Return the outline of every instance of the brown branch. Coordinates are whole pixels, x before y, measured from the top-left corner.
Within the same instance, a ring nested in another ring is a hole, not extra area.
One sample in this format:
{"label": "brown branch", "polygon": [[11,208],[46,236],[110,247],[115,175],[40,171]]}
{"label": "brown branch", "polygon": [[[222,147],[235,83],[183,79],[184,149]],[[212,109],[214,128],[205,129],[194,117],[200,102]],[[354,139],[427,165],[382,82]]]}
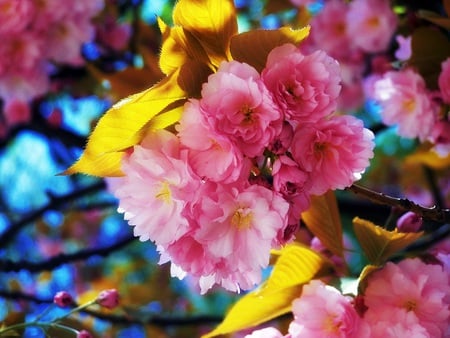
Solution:
{"label": "brown branch", "polygon": [[435,221],[441,223],[450,223],[450,209],[442,209],[435,206],[429,208],[421,206],[407,199],[403,198],[397,198],[383,194],[355,184],[345,189],[351,191],[357,195],[360,195],[366,198],[375,203],[389,206],[398,208],[405,211],[411,211],[419,215],[423,218],[429,220]]}

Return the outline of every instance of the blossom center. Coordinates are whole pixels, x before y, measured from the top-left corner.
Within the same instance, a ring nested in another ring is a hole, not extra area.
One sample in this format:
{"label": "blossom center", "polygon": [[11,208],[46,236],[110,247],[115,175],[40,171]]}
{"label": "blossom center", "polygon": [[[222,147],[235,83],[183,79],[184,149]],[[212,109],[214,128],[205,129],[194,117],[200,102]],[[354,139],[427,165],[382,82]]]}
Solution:
{"label": "blossom center", "polygon": [[413,300],[409,300],[405,302],[404,306],[406,310],[406,311],[410,312],[408,311],[414,311],[416,309],[417,305],[417,303]]}
{"label": "blossom center", "polygon": [[232,217],[231,218],[231,224],[240,230],[243,229],[247,229],[251,227],[251,223],[253,218],[253,214],[251,210],[240,208],[238,208],[234,213]]}
{"label": "blossom center", "polygon": [[253,112],[251,108],[247,105],[244,105],[240,110],[240,112],[244,115],[243,122],[246,123],[252,123],[253,121]]}
{"label": "blossom center", "polygon": [[380,22],[378,17],[371,17],[371,18],[367,20],[367,23],[369,27],[374,28],[378,28],[380,26]]}
{"label": "blossom center", "polygon": [[326,317],[324,321],[324,331],[328,333],[338,333],[342,324],[341,321],[336,322],[335,320],[335,316],[330,315]]}
{"label": "blossom center", "polygon": [[414,99],[408,99],[410,100],[405,100],[402,105],[405,111],[409,113],[411,113],[415,110],[416,106],[416,103]]}
{"label": "blossom center", "polygon": [[159,189],[158,193],[155,196],[156,198],[161,200],[166,203],[170,203],[171,199],[171,192],[169,184],[167,181],[165,181],[161,183],[160,191]]}

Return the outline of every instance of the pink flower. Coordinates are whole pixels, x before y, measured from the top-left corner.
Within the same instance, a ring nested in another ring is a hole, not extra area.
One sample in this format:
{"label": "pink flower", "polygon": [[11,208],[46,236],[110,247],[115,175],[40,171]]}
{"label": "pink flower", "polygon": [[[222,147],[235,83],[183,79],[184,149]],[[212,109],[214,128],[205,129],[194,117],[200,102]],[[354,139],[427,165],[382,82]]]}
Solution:
{"label": "pink flower", "polygon": [[370,53],[381,52],[386,50],[393,35],[397,27],[397,18],[390,5],[389,0],[355,0],[350,3],[350,8],[347,14],[348,32],[351,38],[356,45],[365,51]]}
{"label": "pink flower", "polygon": [[365,293],[365,303],[368,308],[364,316],[365,321],[372,325],[381,322],[385,322],[386,326],[398,324],[396,316],[391,315],[396,312],[406,312],[402,326],[406,327],[409,322],[415,320],[408,318],[412,316],[416,318],[419,325],[426,329],[429,337],[443,337],[450,319],[449,300],[448,296],[450,291],[449,278],[440,265],[429,265],[416,258],[414,259],[406,259],[397,264],[389,262],[381,269],[371,274],[367,280],[368,284]]}
{"label": "pink flower", "polygon": [[348,58],[351,54],[355,52],[355,48],[352,37],[348,33],[346,16],[349,8],[348,4],[341,0],[332,0],[324,3],[324,7],[311,21],[311,37],[318,48],[323,50],[330,55],[340,60]]}
{"label": "pink flower", "polygon": [[421,227],[423,223],[423,218],[413,212],[407,212],[401,216],[397,221],[397,227],[399,231],[404,232],[418,232]]}
{"label": "pink flower", "polygon": [[295,132],[292,144],[292,156],[302,170],[308,173],[311,181],[310,193],[320,195],[331,189],[342,189],[349,186],[355,181],[360,179],[361,175],[369,164],[369,159],[373,157],[374,136],[371,131],[363,127],[362,121],[352,116],[334,116],[328,119],[323,119],[313,123],[306,123],[298,126]]}
{"label": "pink flower", "polygon": [[175,274],[182,278],[185,272],[197,278],[203,294],[216,283],[229,290],[234,291],[251,288],[261,281],[261,269],[267,267],[269,263],[270,251],[279,231],[286,226],[288,206],[287,202],[269,189],[256,185],[252,185],[246,188],[234,186],[207,184],[197,205],[192,211],[191,232],[162,249],[165,255],[164,261],[170,260],[176,265]]}
{"label": "pink flower", "polygon": [[15,0],[0,0],[0,23],[1,21],[0,30],[0,35],[7,36],[13,33],[17,33],[24,30],[30,23],[34,15],[34,9],[32,1]]}
{"label": "pink flower", "polygon": [[92,334],[89,332],[85,330],[80,330],[82,331],[78,332],[76,337],[79,338],[93,338]]}
{"label": "pink flower", "polygon": [[293,135],[293,129],[292,125],[288,122],[284,120],[281,132],[272,142],[268,147],[269,150],[275,154],[280,155],[285,153],[289,148],[291,144]]}
{"label": "pink flower", "polygon": [[370,338],[432,338],[425,328],[421,326],[416,317],[413,313],[400,310],[387,310],[386,316],[390,319],[386,321],[381,320],[370,324],[371,333]]}
{"label": "pink flower", "polygon": [[441,65],[441,73],[439,74],[438,83],[442,98],[444,102],[449,103],[450,103],[450,58],[447,58]]}
{"label": "pink flower", "polygon": [[208,124],[197,100],[192,99],[185,104],[183,114],[180,121],[180,124],[176,127],[181,144],[188,149],[188,155],[189,163],[197,175],[203,178],[218,182],[229,183],[234,182],[242,176],[248,177],[250,170],[243,170],[249,166],[244,166],[245,161],[242,153],[231,141],[228,137],[217,132]]}
{"label": "pink flower", "polygon": [[412,53],[412,47],[411,45],[412,37],[410,36],[405,37],[401,35],[396,35],[396,40],[399,46],[395,53],[395,57],[399,60],[401,61],[405,61],[409,59],[411,57]]}
{"label": "pink flower", "polygon": [[319,338],[317,337],[330,338],[336,337],[343,338],[360,338],[368,335],[363,329],[364,325],[361,319],[352,305],[350,298],[344,296],[336,289],[318,280],[314,280],[303,286],[301,297],[293,301],[292,308],[294,319],[289,328],[289,332],[293,338]]}
{"label": "pink flower", "polygon": [[31,112],[28,103],[17,100],[10,100],[12,101],[7,101],[4,107],[4,112],[5,118],[7,123],[10,127],[15,125],[29,122],[31,118]]}
{"label": "pink flower", "polygon": [[256,70],[248,64],[233,61],[222,63],[216,73],[209,76],[208,82],[203,85],[200,105],[208,121],[216,131],[230,138],[241,150],[244,154],[250,157],[261,155],[263,151],[281,131],[282,123],[282,116],[280,112]]}
{"label": "pink flower", "polygon": [[303,55],[298,48],[291,44],[285,44],[272,50],[268,56],[266,67],[262,72],[263,81],[272,93],[277,103],[287,118],[297,122],[316,121],[329,114],[336,108],[337,100],[341,87],[340,84],[340,70],[337,62],[322,51],[317,51],[309,55]]}
{"label": "pink flower", "polygon": [[290,203],[289,216],[289,224],[295,224],[299,222],[301,215],[301,213],[308,209],[309,205],[309,191],[310,187],[309,174],[301,169],[296,162],[286,156],[281,156],[275,160],[272,171],[273,179],[273,188],[278,192]]}
{"label": "pink flower", "polygon": [[115,184],[115,194],[119,199],[119,206],[118,211],[124,213],[124,217],[134,228],[134,234],[140,237],[140,241],[151,240],[158,245],[167,245],[184,235],[189,229],[189,223],[184,214],[186,209],[194,199],[201,183],[200,180],[191,170],[187,163],[186,153],[181,151],[178,138],[165,130],[159,130],[147,136],[140,145],[135,146],[132,154],[123,160],[123,170],[126,176]]}
{"label": "pink flower", "polygon": [[430,135],[429,140],[434,143],[434,149],[438,155],[442,157],[446,157],[450,152],[450,121],[446,120],[441,120],[436,122],[432,129],[432,131]]}
{"label": "pink flower", "polygon": [[120,50],[126,47],[131,35],[132,31],[130,24],[126,23],[119,23],[115,17],[111,15],[107,15],[98,26],[96,31],[97,35],[97,39],[106,46],[115,50]]}
{"label": "pink flower", "polygon": [[59,306],[60,307],[67,307],[75,303],[72,297],[68,292],[64,291],[60,291],[56,293],[53,300],[55,304]]}
{"label": "pink flower", "polygon": [[259,329],[254,331],[250,334],[247,335],[243,338],[283,338],[283,337],[287,338],[289,336],[285,336],[275,328],[271,327],[266,327],[268,328]]}
{"label": "pink flower", "polygon": [[44,67],[40,65],[35,65],[37,67],[25,70],[11,70],[5,73],[0,76],[0,97],[6,102],[13,100],[17,100],[23,102],[27,102],[47,92],[49,88],[49,81],[48,76]]}
{"label": "pink flower", "polygon": [[389,125],[398,124],[398,132],[400,136],[411,138],[419,137],[422,141],[428,137],[436,120],[438,107],[432,100],[426,88],[425,82],[421,76],[411,69],[399,71],[390,71],[384,74],[384,76],[374,84],[374,98],[379,101],[382,107],[381,115],[383,122]]}
{"label": "pink flower", "polygon": [[108,309],[113,309],[118,306],[119,302],[119,295],[116,289],[109,289],[103,291],[97,296],[96,303],[103,307],[107,308]]}

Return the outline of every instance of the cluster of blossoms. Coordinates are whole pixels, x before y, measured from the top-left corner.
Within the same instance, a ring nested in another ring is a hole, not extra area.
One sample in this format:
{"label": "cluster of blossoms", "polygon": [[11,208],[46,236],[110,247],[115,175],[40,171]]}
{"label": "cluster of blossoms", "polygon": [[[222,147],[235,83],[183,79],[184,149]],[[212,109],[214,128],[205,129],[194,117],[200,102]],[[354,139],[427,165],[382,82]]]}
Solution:
{"label": "cluster of blossoms", "polygon": [[232,291],[251,288],[261,281],[261,269],[268,265],[271,248],[276,248],[290,240],[299,223],[301,213],[308,208],[311,195],[320,195],[331,189],[345,188],[359,178],[373,155],[373,133],[364,127],[361,121],[351,116],[342,116],[334,114],[340,89],[340,70],[337,62],[321,50],[305,56],[295,45],[286,44],[273,49],[268,56],[266,66],[260,73],[251,66],[237,61],[223,62],[215,73],[203,85],[200,99],[191,99],[186,104],[176,134],[163,130],[150,133],[123,161],[124,177],[119,180],[113,189],[119,200],[119,209],[142,241],[153,240],[161,254],[161,263],[172,261],[172,274],[181,278],[188,274],[197,280],[203,293],[216,283]]}
{"label": "cluster of blossoms", "polygon": [[49,75],[54,65],[63,64],[74,66],[78,66],[84,63],[81,53],[81,44],[93,38],[95,30],[91,19],[100,12],[104,5],[104,0],[75,0],[65,1],[63,6],[59,0],[0,0],[0,38],[2,42],[0,46],[0,98],[3,102],[3,113],[6,125],[11,125],[29,120],[30,114],[28,103],[33,99],[49,91],[50,85]]}
{"label": "cluster of blossoms", "polygon": [[448,270],[448,252],[445,259],[433,264],[426,264],[417,258],[404,260],[397,264],[389,262],[381,269],[374,272],[368,277],[367,284],[364,294],[354,298],[343,294],[337,289],[318,280],[314,280],[304,286],[301,296],[293,301],[292,308],[294,318],[289,327],[288,334],[284,335],[273,327],[257,330],[245,337],[248,338],[268,337],[275,338],[309,338],[324,337],[331,338],[335,337],[358,338],[402,338],[413,337],[417,338],[450,337],[449,323],[450,319],[450,270]]}

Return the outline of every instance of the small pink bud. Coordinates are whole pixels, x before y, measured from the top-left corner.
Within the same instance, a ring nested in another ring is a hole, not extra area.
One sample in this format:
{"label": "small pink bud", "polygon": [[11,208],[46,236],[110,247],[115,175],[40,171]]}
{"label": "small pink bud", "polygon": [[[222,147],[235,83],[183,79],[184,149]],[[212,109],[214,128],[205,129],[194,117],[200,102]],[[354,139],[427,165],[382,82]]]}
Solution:
{"label": "small pink bud", "polygon": [[100,293],[97,298],[96,301],[99,305],[106,308],[111,309],[115,308],[118,305],[119,301],[119,295],[116,289],[110,289],[100,292]]}
{"label": "small pink bud", "polygon": [[76,337],[79,338],[93,338],[93,337],[90,332],[86,331],[87,330],[83,330],[79,332],[78,332]]}
{"label": "small pink bud", "polygon": [[60,307],[67,307],[73,304],[73,299],[71,295],[68,292],[64,291],[60,291],[56,293],[54,297],[54,303]]}
{"label": "small pink bud", "polygon": [[399,231],[404,232],[418,232],[421,227],[423,222],[422,217],[410,211],[402,215],[397,221],[397,227]]}

